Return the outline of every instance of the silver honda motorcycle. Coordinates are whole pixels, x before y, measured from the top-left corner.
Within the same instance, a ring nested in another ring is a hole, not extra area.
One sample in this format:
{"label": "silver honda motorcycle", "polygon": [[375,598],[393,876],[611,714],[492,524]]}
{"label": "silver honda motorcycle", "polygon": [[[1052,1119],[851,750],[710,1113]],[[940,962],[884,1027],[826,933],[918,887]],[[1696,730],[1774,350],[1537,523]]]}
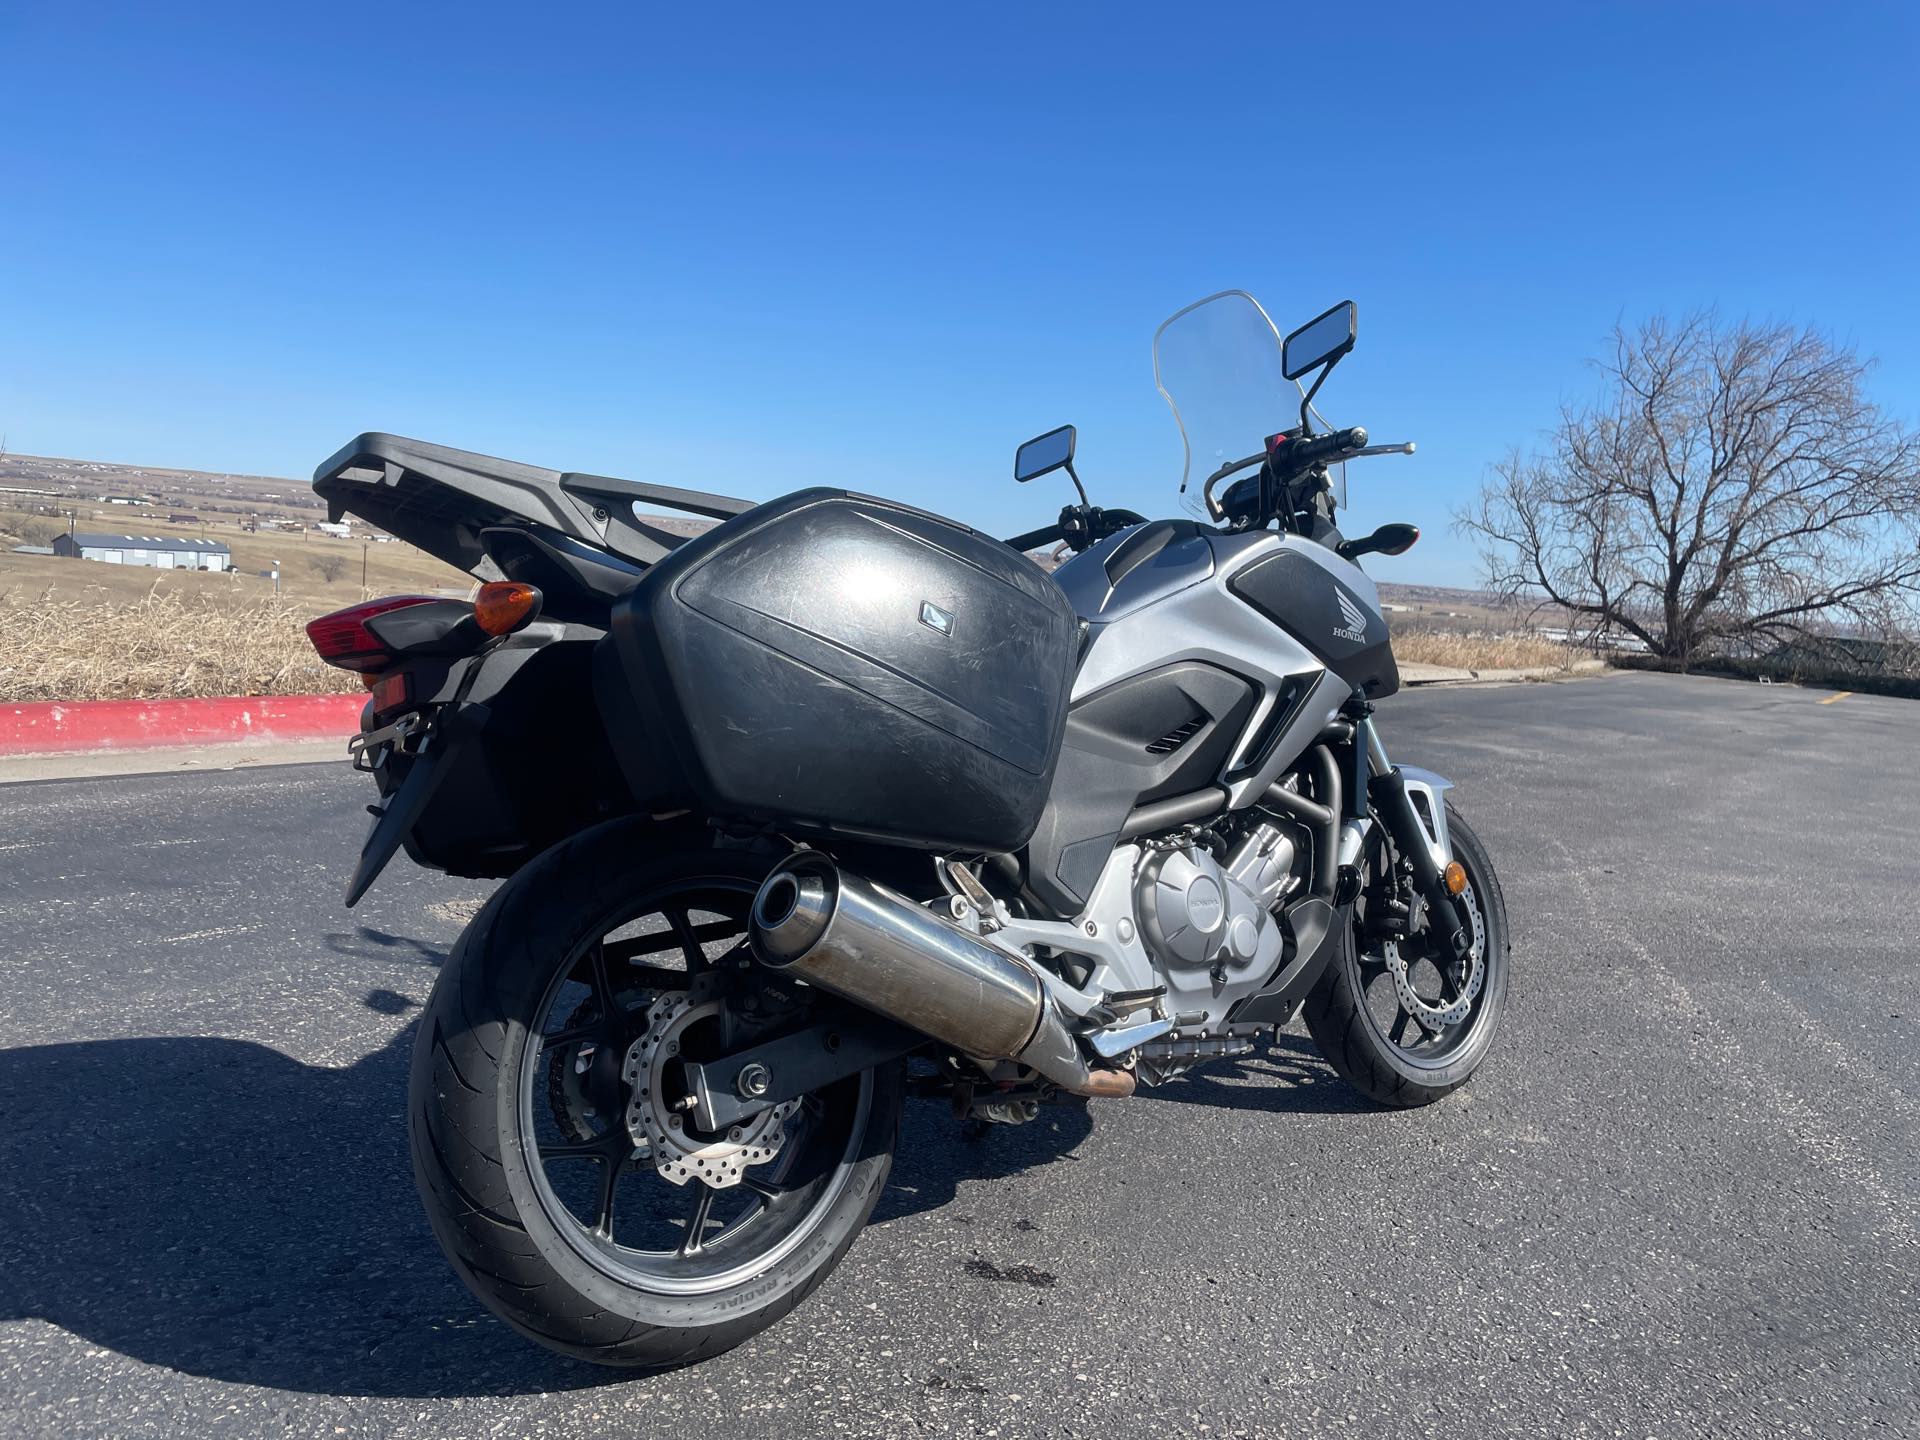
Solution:
{"label": "silver honda motorcycle", "polygon": [[[1232,290],[1181,310],[1154,337],[1155,376],[1184,437],[1190,516],[1156,520],[1091,504],[1075,471],[1072,426],[1018,447],[1016,480],[1063,472],[1077,493],[1053,525],[1003,541],[889,500],[819,488],[764,502],[524,465],[383,434],[362,435],[320,467],[314,486],[328,502],[471,572],[481,584],[471,600],[401,595],[350,607],[308,627],[322,657],[362,675],[370,695],[352,753],[381,795],[346,897],[355,904],[395,854],[455,875],[503,879],[442,970],[418,1029],[409,1100],[413,1168],[437,1237],[464,1282],[495,1312],[540,1344],[612,1366],[681,1365],[738,1344],[796,1306],[846,1254],[886,1183],[905,1096],[939,1097],[975,1129],[1032,1122],[1046,1106],[1111,1101],[1256,1048],[1299,1016],[1334,1071],[1382,1106],[1426,1105],[1465,1083],[1493,1044],[1507,989],[1508,921],[1490,857],[1433,773],[1390,762],[1374,710],[1400,683],[1375,587],[1356,560],[1414,544],[1408,524],[1347,540],[1334,525],[1347,462],[1412,449],[1315,423],[1314,396],[1356,341],[1356,307],[1342,303],[1283,338],[1253,297]],[[663,508],[719,523],[664,525]],[[1050,574],[1035,551],[1071,556]]]}

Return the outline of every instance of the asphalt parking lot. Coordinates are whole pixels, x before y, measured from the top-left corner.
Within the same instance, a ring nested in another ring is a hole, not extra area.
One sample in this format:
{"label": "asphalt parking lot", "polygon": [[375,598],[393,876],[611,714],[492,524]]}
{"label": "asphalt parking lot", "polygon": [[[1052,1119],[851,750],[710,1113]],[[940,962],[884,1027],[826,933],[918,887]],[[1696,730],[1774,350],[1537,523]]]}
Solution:
{"label": "asphalt parking lot", "polygon": [[1560,684],[1423,691],[1382,706],[1390,751],[1445,773],[1501,866],[1515,933],[1514,989],[1498,1052],[1467,1091],[1419,1113],[1376,1112],[1343,1088],[1297,1033],[1269,1055],[967,1144],[937,1106],[912,1106],[890,1189],[848,1261],[806,1305],[756,1342],[699,1368],[631,1380],[533,1350],[468,1298],[436,1251],[407,1173],[403,1110],[411,1019],[482,887],[396,868],[354,913],[337,904],[370,788],[340,765],[0,786],[0,1433],[16,1436],[674,1434],[689,1437],[856,1435],[1659,1435],[1919,1433],[1920,995],[1916,997],[1920,704],[1699,679],[1627,675]]}

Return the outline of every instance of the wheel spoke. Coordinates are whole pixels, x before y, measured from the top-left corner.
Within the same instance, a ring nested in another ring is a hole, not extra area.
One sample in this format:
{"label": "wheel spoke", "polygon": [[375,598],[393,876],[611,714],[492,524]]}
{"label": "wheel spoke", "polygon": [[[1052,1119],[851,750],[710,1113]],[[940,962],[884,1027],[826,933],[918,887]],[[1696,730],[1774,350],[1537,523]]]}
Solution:
{"label": "wheel spoke", "polygon": [[[606,946],[610,961],[616,964],[678,949],[686,953],[686,940],[680,928],[674,925],[669,915],[669,925],[665,929],[612,942]],[[701,942],[727,939],[739,933],[741,927],[738,922],[723,919],[696,925],[686,924],[686,933],[694,938],[696,951]],[[687,913],[683,910],[681,914],[684,922]]]}
{"label": "wheel spoke", "polygon": [[708,1223],[716,1192],[703,1181],[694,1181],[699,1188],[694,1211],[687,1223],[687,1230],[678,1251],[681,1256],[690,1256],[704,1249],[704,1233]]}
{"label": "wheel spoke", "polygon": [[612,1240],[614,1207],[619,1184],[624,1168],[624,1157],[616,1156],[603,1147],[601,1151],[602,1174],[595,1220],[594,1233],[604,1239]]}
{"label": "wheel spoke", "polygon": [[739,1185],[769,1202],[779,1201],[788,1193],[785,1188],[749,1175],[742,1175]]}
{"label": "wheel spoke", "polygon": [[598,1138],[583,1142],[559,1141],[541,1142],[538,1147],[538,1153],[543,1161],[573,1158],[591,1158],[605,1161],[608,1157],[608,1147],[604,1138]]}
{"label": "wheel spoke", "polygon": [[602,1031],[602,1022],[597,1019],[592,1022],[571,1027],[554,1033],[537,1035],[536,1042],[538,1048],[545,1049],[573,1044],[583,1040],[599,1037]]}
{"label": "wheel spoke", "polygon": [[614,992],[610,981],[605,947],[602,942],[596,942],[589,953],[591,982],[594,993],[602,1004],[602,1017],[610,1017],[614,1011]]}
{"label": "wheel spoke", "polygon": [[1397,1014],[1390,1028],[1388,1036],[1389,1041],[1397,1046],[1403,1046],[1403,1038],[1409,1021],[1411,1017],[1408,1011],[1401,1009]]}
{"label": "wheel spoke", "polygon": [[687,907],[671,907],[664,912],[685,956],[689,970],[704,968],[707,963],[700,939],[690,921]]}
{"label": "wheel spoke", "polygon": [[631,981],[648,990],[682,990],[688,987],[691,977],[688,971],[658,966],[637,964],[626,967],[622,974],[622,979]]}

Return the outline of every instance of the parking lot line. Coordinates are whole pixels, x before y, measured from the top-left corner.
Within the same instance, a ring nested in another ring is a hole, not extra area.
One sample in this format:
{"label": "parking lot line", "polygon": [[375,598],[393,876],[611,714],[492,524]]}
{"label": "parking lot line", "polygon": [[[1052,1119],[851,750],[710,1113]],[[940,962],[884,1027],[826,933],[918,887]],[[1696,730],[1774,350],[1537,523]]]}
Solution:
{"label": "parking lot line", "polygon": [[1855,692],[1838,692],[1817,702],[1822,705],[1829,705],[1850,697]]}

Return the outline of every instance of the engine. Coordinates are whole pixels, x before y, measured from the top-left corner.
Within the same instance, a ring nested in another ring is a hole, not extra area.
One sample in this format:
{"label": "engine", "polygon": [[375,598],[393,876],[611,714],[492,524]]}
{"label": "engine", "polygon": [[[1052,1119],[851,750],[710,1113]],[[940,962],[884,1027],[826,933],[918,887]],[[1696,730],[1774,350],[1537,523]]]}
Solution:
{"label": "engine", "polygon": [[1298,882],[1294,874],[1296,847],[1290,835],[1280,827],[1261,820],[1240,834],[1226,850],[1224,861],[1191,836],[1152,847],[1139,864],[1134,885],[1134,904],[1143,938],[1157,962],[1167,988],[1167,1013],[1190,1025],[1216,1024],[1235,1001],[1261,986],[1278,967],[1285,941],[1271,910]]}

